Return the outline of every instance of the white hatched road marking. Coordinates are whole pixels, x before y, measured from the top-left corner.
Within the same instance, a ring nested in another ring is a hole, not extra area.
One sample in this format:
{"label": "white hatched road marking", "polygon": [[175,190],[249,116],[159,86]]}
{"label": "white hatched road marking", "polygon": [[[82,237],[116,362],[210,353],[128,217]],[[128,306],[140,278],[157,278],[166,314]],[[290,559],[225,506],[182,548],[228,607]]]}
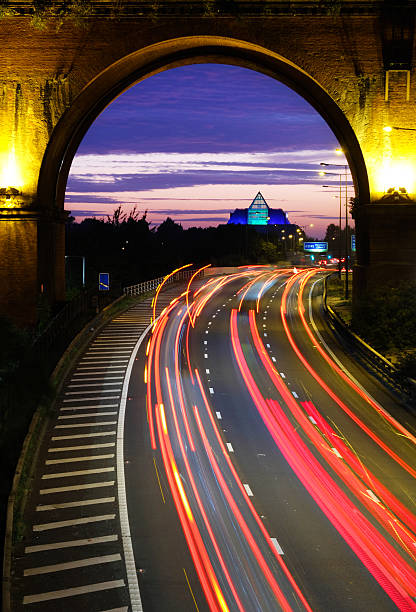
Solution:
{"label": "white hatched road marking", "polygon": [[76,587],[38,594],[25,596],[23,600],[23,604],[37,603],[39,602],[57,599],[94,592],[123,587],[125,586],[124,580],[114,580],[116,581],[111,581],[86,585],[80,587]]}
{"label": "white hatched road marking", "polygon": [[62,415],[58,417],[58,420],[67,419],[83,418],[99,416],[103,416],[116,415],[118,411],[103,411],[105,412],[90,413],[80,414],[78,413],[74,415]]}
{"label": "white hatched road marking", "polygon": [[52,441],[68,439],[77,439],[91,437],[101,437],[115,435],[117,431],[112,431],[108,432],[88,433],[83,434],[79,434],[64,436],[57,436],[51,437]]}
{"label": "white hatched road marking", "polygon": [[78,525],[85,524],[93,522],[100,522],[110,520],[114,520],[116,514],[110,514],[106,515],[100,515],[88,517],[81,517],[74,519],[63,521],[59,521],[42,524],[33,525],[33,531],[37,532],[42,531],[59,528]]}
{"label": "white hatched road marking", "polygon": [[42,480],[46,479],[50,479],[76,476],[80,475],[95,474],[110,472],[114,471],[114,467],[109,467],[107,468],[100,468],[88,470],[84,470],[67,472],[60,473],[46,474],[42,475]]}
{"label": "white hatched road marking", "polygon": [[43,551],[74,547],[81,546],[92,545],[96,544],[103,543],[113,542],[118,540],[118,535],[114,534],[114,535],[103,536],[99,537],[84,539],[73,540],[69,541],[57,542],[41,545],[37,545],[25,547],[25,553],[41,552]]}
{"label": "white hatched road marking", "polygon": [[[88,397],[76,398],[64,399],[63,402],[66,403],[76,402],[85,401],[96,401],[100,399],[100,396],[96,397]],[[101,396],[103,400],[117,399],[121,398],[119,393],[118,395],[108,396]]]}
{"label": "white hatched road marking", "polygon": [[89,445],[68,446],[48,448],[48,452],[59,452],[79,450],[93,449],[113,447],[116,445],[113,441],[108,443],[104,443]]}
{"label": "white hatched road marking", "polygon": [[66,406],[61,408],[60,411],[70,411],[87,409],[116,408],[117,408],[119,404],[117,403],[113,403],[115,404],[95,404],[91,405],[71,406]]}
{"label": "white hatched road marking", "polygon": [[112,454],[100,455],[96,455],[80,457],[69,458],[49,460],[45,461],[45,465],[52,465],[65,463],[76,462],[88,461],[95,460],[112,459],[116,455]]}
{"label": "white hatched road marking", "polygon": [[98,482],[83,484],[79,484],[71,486],[67,486],[57,487],[45,489],[41,489],[40,492],[41,495],[55,493],[71,491],[85,490],[93,488],[111,487],[115,485],[115,481],[98,481]]}
{"label": "white hatched road marking", "polygon": [[55,504],[51,504],[39,505],[36,507],[36,511],[47,511],[62,508],[80,507],[83,506],[99,504],[104,503],[111,503],[115,501],[115,497],[108,497],[104,498],[81,500],[72,502],[68,502]]}
{"label": "white hatched road marking", "polygon": [[118,422],[116,421],[105,421],[101,422],[96,421],[89,423],[73,424],[57,425],[53,428],[58,429],[67,428],[74,428],[89,427],[93,427],[110,425],[114,425]]}
{"label": "white hatched road marking", "polygon": [[50,573],[83,567],[87,567],[91,565],[95,565],[118,561],[121,561],[121,555],[117,553],[110,555],[106,555],[98,557],[94,557],[83,559],[76,561],[66,562],[53,565],[43,566],[27,569],[24,570],[24,576],[29,576]]}

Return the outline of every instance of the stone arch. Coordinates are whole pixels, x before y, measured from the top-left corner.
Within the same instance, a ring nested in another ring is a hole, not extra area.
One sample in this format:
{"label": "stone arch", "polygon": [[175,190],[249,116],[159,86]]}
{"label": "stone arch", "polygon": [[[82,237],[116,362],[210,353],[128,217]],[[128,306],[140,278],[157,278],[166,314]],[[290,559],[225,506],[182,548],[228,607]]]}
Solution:
{"label": "stone arch", "polygon": [[221,63],[248,68],[269,76],[283,83],[299,94],[310,103],[325,120],[334,133],[345,153],[351,172],[359,202],[369,202],[370,197],[368,177],[363,155],[357,138],[348,120],[337,104],[319,83],[297,65],[270,50],[241,40],[214,36],[193,36],[168,40],[142,49],[128,55],[112,64],[95,77],[80,93],[58,123],[53,131],[41,165],[37,195],[41,207],[55,207],[63,209],[67,179],[73,158],[87,130],[103,109],[128,88],[146,78],[168,69],[189,64],[204,63]]}

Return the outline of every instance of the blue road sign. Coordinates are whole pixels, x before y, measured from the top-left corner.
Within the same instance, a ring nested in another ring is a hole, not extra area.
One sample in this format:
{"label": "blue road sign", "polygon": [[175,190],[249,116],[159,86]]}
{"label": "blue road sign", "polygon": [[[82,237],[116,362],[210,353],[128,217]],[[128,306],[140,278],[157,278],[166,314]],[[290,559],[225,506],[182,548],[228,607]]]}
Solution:
{"label": "blue road sign", "polygon": [[304,245],[304,251],[315,253],[323,253],[327,251],[328,249],[328,243],[326,242],[305,242]]}
{"label": "blue road sign", "polygon": [[351,235],[351,249],[354,253],[356,250],[356,244],[355,235]]}
{"label": "blue road sign", "polygon": [[99,273],[99,290],[102,291],[109,291],[109,273]]}

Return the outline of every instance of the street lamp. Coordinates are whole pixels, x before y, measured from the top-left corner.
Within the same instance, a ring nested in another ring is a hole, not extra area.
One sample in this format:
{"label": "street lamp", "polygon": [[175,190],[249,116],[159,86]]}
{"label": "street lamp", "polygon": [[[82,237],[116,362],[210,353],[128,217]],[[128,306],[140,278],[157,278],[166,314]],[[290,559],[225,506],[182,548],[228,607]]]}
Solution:
{"label": "street lamp", "polygon": [[[326,167],[336,167],[344,169],[345,185],[345,268],[346,272],[345,283],[345,299],[347,300],[349,296],[348,258],[348,189],[348,164],[334,164],[322,162],[321,161],[320,165]],[[341,211],[342,189],[342,173],[324,173],[325,174],[338,174],[340,183],[339,186],[340,192],[340,209],[339,220],[340,218],[339,227],[341,233]],[[339,273],[341,278],[341,261],[339,261]],[[340,155],[342,152],[342,150],[337,150],[336,152],[340,151]]]}
{"label": "street lamp", "polygon": [[81,258],[82,260],[82,288],[85,289],[85,256],[81,256],[73,255],[72,256],[67,255],[65,256],[65,260],[66,260],[70,258]]}

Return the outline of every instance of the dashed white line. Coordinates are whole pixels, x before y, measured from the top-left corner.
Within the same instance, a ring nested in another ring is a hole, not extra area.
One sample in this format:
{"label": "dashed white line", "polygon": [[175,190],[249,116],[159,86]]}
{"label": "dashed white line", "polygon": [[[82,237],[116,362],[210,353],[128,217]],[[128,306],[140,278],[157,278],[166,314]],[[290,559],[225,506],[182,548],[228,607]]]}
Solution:
{"label": "dashed white line", "polygon": [[247,484],[243,484],[244,487],[248,496],[253,496],[253,494],[251,489],[249,485]]}
{"label": "dashed white line", "polygon": [[231,443],[227,442],[226,444],[229,451],[230,452],[234,452],[234,450]]}
{"label": "dashed white line", "polygon": [[299,396],[298,395],[295,391],[292,391],[292,394],[297,400]]}
{"label": "dashed white line", "polygon": [[284,555],[284,552],[277,540],[276,538],[272,537],[271,540],[279,555]]}
{"label": "dashed white line", "polygon": [[271,358],[273,362],[276,362],[276,359],[273,355]]}
{"label": "dashed white line", "polygon": [[208,369],[205,370],[207,374],[210,374],[210,370]]}
{"label": "dashed white line", "polygon": [[286,378],[285,374],[282,372],[280,372],[280,376],[284,379]]}
{"label": "dashed white line", "polygon": [[214,393],[214,389],[211,387],[209,387],[209,391],[212,396]]}
{"label": "dashed white line", "polygon": [[218,420],[221,420],[222,418],[221,414],[218,410],[216,413],[216,415]]}
{"label": "dashed white line", "polygon": [[309,420],[313,423],[311,424],[317,425],[317,423],[313,416],[309,415],[308,416]]}

